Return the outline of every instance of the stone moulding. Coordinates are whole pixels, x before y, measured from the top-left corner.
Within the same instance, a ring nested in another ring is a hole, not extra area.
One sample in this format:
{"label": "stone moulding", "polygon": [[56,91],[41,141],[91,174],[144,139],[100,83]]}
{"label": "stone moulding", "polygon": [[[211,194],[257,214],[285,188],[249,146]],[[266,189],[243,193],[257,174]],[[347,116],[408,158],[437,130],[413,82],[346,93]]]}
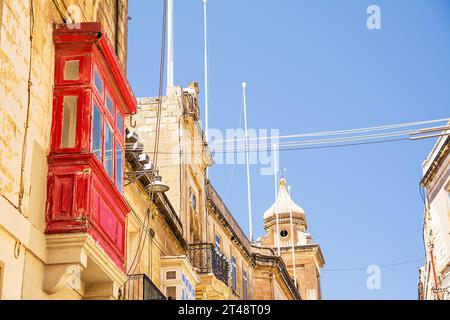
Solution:
{"label": "stone moulding", "polygon": [[84,233],[66,234],[46,235],[48,256],[45,271],[43,289],[49,294],[55,293],[68,286],[76,290],[81,292],[84,296],[88,297],[99,288],[96,288],[101,285],[103,292],[105,287],[109,287],[110,291],[108,295],[112,298],[117,298],[119,289],[126,281],[126,275],[112,262],[110,257],[103,249],[89,234]]}

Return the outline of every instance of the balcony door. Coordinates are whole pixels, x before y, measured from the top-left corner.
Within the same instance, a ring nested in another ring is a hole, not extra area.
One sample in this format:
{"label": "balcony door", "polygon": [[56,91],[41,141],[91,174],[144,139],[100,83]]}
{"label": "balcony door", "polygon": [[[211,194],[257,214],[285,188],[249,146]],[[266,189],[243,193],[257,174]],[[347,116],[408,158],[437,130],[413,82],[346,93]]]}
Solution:
{"label": "balcony door", "polygon": [[199,214],[191,208],[189,211],[189,224],[190,228],[189,237],[189,243],[191,244],[200,243],[202,242],[201,235],[201,226],[199,216]]}

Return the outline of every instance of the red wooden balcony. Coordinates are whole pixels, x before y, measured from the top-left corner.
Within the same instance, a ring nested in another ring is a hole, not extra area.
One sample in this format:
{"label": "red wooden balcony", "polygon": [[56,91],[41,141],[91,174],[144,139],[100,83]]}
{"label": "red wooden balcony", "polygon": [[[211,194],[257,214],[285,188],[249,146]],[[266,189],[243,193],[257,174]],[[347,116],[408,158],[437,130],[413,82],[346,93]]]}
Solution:
{"label": "red wooden balcony", "polygon": [[83,23],[74,25],[57,25],[54,33],[55,55],[55,78],[50,153],[48,157],[48,175],[46,219],[46,234],[87,233],[96,241],[121,270],[124,270],[125,241],[125,219],[129,209],[123,197],[123,172],[125,153],[124,122],[125,115],[135,113],[137,104],[122,68],[100,24],[96,23]]}

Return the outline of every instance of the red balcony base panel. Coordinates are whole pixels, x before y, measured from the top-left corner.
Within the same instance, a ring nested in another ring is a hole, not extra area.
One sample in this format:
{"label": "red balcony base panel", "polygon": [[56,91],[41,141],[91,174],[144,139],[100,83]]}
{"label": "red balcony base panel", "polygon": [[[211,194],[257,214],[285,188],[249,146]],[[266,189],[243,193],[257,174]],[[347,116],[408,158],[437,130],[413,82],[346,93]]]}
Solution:
{"label": "red balcony base panel", "polygon": [[107,241],[104,241],[103,237],[97,234],[91,230],[92,231],[88,232],[96,242],[100,245],[119,268],[121,271],[125,273],[125,265],[124,256],[121,255],[116,252],[116,248],[112,247]]}
{"label": "red balcony base panel", "polygon": [[124,271],[125,243],[125,218],[130,210],[123,197],[117,190],[93,154],[73,156],[61,156],[49,158],[48,184],[46,218],[46,234],[83,233],[88,233],[104,250],[120,269]]}

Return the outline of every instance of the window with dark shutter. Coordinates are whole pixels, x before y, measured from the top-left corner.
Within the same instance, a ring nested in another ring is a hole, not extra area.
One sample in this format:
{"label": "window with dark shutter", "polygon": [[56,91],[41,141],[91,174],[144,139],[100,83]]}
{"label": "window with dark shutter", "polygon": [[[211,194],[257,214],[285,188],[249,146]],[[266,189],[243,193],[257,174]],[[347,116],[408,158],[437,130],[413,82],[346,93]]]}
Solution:
{"label": "window with dark shutter", "polygon": [[236,257],[234,256],[232,256],[232,288],[235,292],[237,288],[237,270]]}

